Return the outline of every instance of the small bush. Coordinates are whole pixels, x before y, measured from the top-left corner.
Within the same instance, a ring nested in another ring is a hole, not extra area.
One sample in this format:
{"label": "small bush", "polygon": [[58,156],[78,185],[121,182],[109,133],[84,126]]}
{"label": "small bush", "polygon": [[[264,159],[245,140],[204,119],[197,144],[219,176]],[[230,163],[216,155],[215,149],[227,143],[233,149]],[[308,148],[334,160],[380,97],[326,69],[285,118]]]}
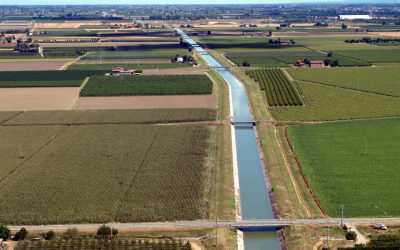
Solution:
{"label": "small bush", "polygon": [[0,238],[5,240],[9,238],[10,234],[10,229],[6,226],[4,224],[0,224]]}
{"label": "small bush", "polygon": [[108,236],[112,236],[110,235],[114,236],[118,234],[118,230],[114,228],[112,228],[106,225],[102,225],[101,228],[100,226],[97,232],[97,236],[101,236],[105,237]]}
{"label": "small bush", "polygon": [[68,228],[64,234],[67,236],[72,237],[77,236],[79,232],[77,228],[69,228],[69,230]]}
{"label": "small bush", "polygon": [[14,237],[13,240],[17,241],[22,240],[24,240],[28,234],[28,232],[25,228],[21,228],[20,231],[17,232]]}
{"label": "small bush", "polygon": [[50,240],[54,239],[55,235],[55,232],[53,231],[49,231],[44,235],[44,239],[46,240]]}
{"label": "small bush", "polygon": [[347,240],[351,240],[355,241],[357,238],[357,234],[353,231],[349,231],[347,232],[346,232],[345,236]]}
{"label": "small bush", "polygon": [[244,67],[250,67],[251,66],[249,62],[248,61],[244,61],[242,65]]}

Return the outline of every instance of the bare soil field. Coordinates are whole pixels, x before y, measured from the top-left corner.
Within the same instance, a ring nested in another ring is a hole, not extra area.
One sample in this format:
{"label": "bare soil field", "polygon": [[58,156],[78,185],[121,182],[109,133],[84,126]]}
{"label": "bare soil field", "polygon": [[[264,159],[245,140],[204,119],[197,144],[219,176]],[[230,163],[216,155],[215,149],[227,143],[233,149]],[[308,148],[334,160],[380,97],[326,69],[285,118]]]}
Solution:
{"label": "bare soil field", "polygon": [[138,96],[116,97],[80,97],[73,108],[73,109],[78,110],[94,110],[117,109],[149,109],[172,108],[207,108],[216,109],[216,100],[215,96],[211,95],[188,95],[186,96]]}
{"label": "bare soil field", "polygon": [[47,110],[67,110],[71,109],[74,104],[79,96],[80,88],[66,87],[61,87],[57,88],[4,88],[0,89],[0,111],[24,111]]}
{"label": "bare soil field", "polygon": [[67,61],[32,61],[30,62],[0,62],[0,71],[34,71],[53,70],[58,70],[64,65],[69,62]]}
{"label": "bare soil field", "polygon": [[375,32],[371,34],[373,34],[379,36],[385,36],[396,37],[400,37],[400,32]]}
{"label": "bare soil field", "polygon": [[101,25],[101,22],[97,21],[93,21],[95,22],[63,22],[45,23],[37,22],[35,27],[38,29],[69,29],[78,28],[82,25]]}
{"label": "bare soil field", "polygon": [[175,45],[178,43],[176,42],[161,42],[163,43],[157,42],[148,42],[142,41],[144,42],[97,42],[77,43],[40,43],[41,46],[45,48],[52,47],[83,47],[81,46],[88,47],[105,47],[124,46],[129,46],[150,45]]}

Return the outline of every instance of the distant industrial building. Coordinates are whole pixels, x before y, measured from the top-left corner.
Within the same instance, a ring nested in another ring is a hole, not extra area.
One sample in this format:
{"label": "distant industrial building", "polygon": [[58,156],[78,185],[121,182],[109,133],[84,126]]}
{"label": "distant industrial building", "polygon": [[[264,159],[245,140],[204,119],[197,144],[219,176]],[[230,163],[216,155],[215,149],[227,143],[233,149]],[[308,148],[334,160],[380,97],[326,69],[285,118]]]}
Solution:
{"label": "distant industrial building", "polygon": [[373,18],[369,15],[339,15],[339,19],[342,20],[354,20],[361,19],[368,20]]}

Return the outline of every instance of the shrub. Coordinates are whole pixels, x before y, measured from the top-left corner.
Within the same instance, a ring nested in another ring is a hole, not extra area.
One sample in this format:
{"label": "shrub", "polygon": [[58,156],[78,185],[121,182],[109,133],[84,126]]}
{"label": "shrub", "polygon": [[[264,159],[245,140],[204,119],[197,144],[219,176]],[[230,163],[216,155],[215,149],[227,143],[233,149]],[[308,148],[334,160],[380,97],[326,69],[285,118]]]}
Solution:
{"label": "shrub", "polygon": [[357,238],[357,234],[353,231],[349,231],[347,232],[346,232],[345,236],[347,240],[351,240],[355,241]]}
{"label": "shrub", "polygon": [[106,225],[102,225],[102,227],[101,225],[97,231],[97,236],[101,236],[105,237],[108,236],[112,236],[110,235],[114,236],[118,234],[118,230],[114,228],[112,228]]}
{"label": "shrub", "polygon": [[15,235],[13,239],[13,240],[17,241],[22,240],[24,240],[28,234],[28,232],[25,228],[21,228]]}
{"label": "shrub", "polygon": [[79,232],[77,228],[73,227],[75,228],[71,228],[67,229],[65,233],[64,233],[66,236],[73,237],[77,235],[78,235]]}
{"label": "shrub", "polygon": [[55,232],[53,231],[49,231],[44,235],[44,239],[46,240],[50,240],[54,239],[55,235]]}
{"label": "shrub", "polygon": [[242,65],[244,67],[250,67],[250,63],[248,61],[244,61]]}
{"label": "shrub", "polygon": [[10,229],[6,226],[4,224],[0,224],[0,238],[3,239],[8,239],[10,235]]}

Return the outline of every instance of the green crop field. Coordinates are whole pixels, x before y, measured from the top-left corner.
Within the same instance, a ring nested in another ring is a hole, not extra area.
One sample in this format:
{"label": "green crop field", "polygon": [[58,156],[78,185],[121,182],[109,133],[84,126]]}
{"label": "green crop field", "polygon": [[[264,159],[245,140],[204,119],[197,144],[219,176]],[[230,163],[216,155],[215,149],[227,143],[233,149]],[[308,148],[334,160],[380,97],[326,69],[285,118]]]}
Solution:
{"label": "green crop field", "polygon": [[288,135],[295,147],[295,152],[300,162],[304,173],[317,197],[331,217],[338,217],[340,206],[344,205],[345,217],[391,217],[400,215],[400,207],[395,204],[400,204],[400,197],[398,193],[400,187],[398,167],[400,156],[397,151],[400,146],[400,119],[387,119],[383,120],[357,121],[332,123],[313,125],[289,126]]}
{"label": "green crop field", "polygon": [[400,62],[400,48],[397,46],[376,46],[374,47],[378,49],[360,50],[341,50],[335,51],[336,54],[344,56],[351,58],[353,58],[367,62],[374,63],[395,63]]}
{"label": "green crop field", "polygon": [[279,50],[281,51],[255,52],[230,52],[225,54],[229,59],[235,63],[240,66],[245,62],[249,62],[250,66],[261,67],[288,67],[293,65],[297,61],[306,59],[313,60],[317,60],[324,61],[325,59],[334,60],[338,61],[339,66],[369,66],[370,63],[360,61],[336,55],[329,57],[321,53],[309,50],[307,51],[291,51]]}
{"label": "green crop field", "polygon": [[316,82],[329,85],[358,90],[387,95],[400,96],[400,67],[375,67],[371,68],[326,68],[320,69],[298,68],[293,68],[287,69],[293,78],[297,80]]}
{"label": "green crop field", "polygon": [[267,98],[268,104],[270,106],[302,106],[302,101],[298,92],[298,91],[291,81],[289,81],[281,69],[260,69],[258,70],[252,70],[245,72],[251,77],[260,84],[260,90],[264,92]]}
{"label": "green crop field", "polygon": [[78,125],[101,124],[142,124],[165,123],[183,122],[206,121],[211,121],[216,119],[216,111],[211,109],[159,109],[141,110],[99,110],[77,111],[38,111],[16,112],[0,112],[0,122],[3,121],[3,125]]}
{"label": "green crop field", "polygon": [[82,58],[81,60],[97,60],[114,59],[118,60],[119,59],[123,60],[126,59],[169,59],[177,55],[177,54],[182,55],[186,55],[188,50],[182,49],[170,49],[148,50],[143,50],[139,49],[137,50],[115,51],[101,51],[90,54]]}
{"label": "green crop field", "polygon": [[[41,116],[35,118],[40,112],[25,112],[0,127],[0,159],[2,163],[0,167],[0,205],[2,209],[0,220],[5,223],[16,224],[103,223],[114,221],[125,222],[191,220],[207,218],[208,212],[204,198],[205,179],[203,175],[205,158],[210,134],[215,129],[201,126],[174,126],[127,124],[121,124],[118,116],[113,120],[111,112],[92,113],[89,117],[73,112],[72,117],[65,120],[81,120],[102,120],[106,124],[68,125],[32,125],[43,119],[42,123],[56,123],[61,120],[64,113],[50,112],[48,122],[44,118],[47,112],[41,112]],[[133,112],[119,115],[125,117],[130,115],[132,120],[138,120]],[[143,111],[140,115],[142,120],[148,119]],[[158,110],[159,114],[169,110]],[[168,120],[170,116],[164,115],[164,119]]]}
{"label": "green crop field", "polygon": [[282,121],[313,121],[359,119],[364,118],[374,118],[400,116],[400,98],[366,93],[340,88],[298,81],[297,84],[300,88],[303,95],[303,99],[306,105],[297,107],[271,107],[269,108],[275,118]]}
{"label": "green crop field", "polygon": [[82,90],[80,94],[82,96],[99,96],[142,95],[179,95],[202,94],[211,94],[213,89],[213,85],[210,79],[205,75],[167,75],[165,76],[123,76],[119,77],[115,76],[99,76],[91,77],[89,81]]}
{"label": "green crop field", "polygon": [[87,76],[103,74],[105,73],[102,71],[82,71],[78,72],[62,71],[26,71],[20,72],[17,71],[13,72],[0,72],[0,88],[5,87],[79,87]]}
{"label": "green crop field", "polygon": [[166,69],[173,68],[192,67],[192,65],[188,63],[174,63],[168,62],[170,63],[132,63],[128,64],[124,63],[120,64],[108,64],[110,63],[104,64],[74,64],[69,67],[68,66],[68,70],[96,70],[111,71],[113,68],[118,67],[122,67],[130,69]]}

